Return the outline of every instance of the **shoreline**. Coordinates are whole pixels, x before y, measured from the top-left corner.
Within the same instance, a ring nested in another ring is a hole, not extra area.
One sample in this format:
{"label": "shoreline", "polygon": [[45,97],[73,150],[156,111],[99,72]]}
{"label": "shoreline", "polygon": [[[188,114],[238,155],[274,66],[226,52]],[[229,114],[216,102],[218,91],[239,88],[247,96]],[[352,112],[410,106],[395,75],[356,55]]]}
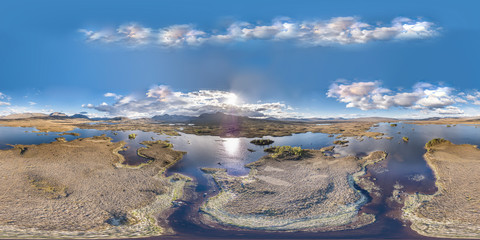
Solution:
{"label": "shoreline", "polygon": [[[472,166],[467,156],[478,155],[480,151],[476,146],[468,144],[457,145],[445,140],[446,141],[430,147],[426,147],[427,151],[424,155],[425,160],[434,173],[436,179],[435,184],[437,191],[433,194],[410,194],[405,198],[404,205],[402,209],[402,217],[410,222],[410,228],[419,234],[428,237],[444,238],[477,239],[480,237],[480,225],[473,222],[463,216],[459,216],[454,212],[460,212],[472,219],[480,217],[480,213],[471,212],[467,209],[476,208],[467,196],[466,203],[464,194],[476,193],[473,191],[464,190],[467,186],[461,175],[465,174],[458,171],[452,164],[466,164],[466,167],[474,168],[479,166]],[[472,199],[476,199],[477,193]],[[451,174],[446,175],[449,171]],[[453,181],[455,184],[451,185]]]}

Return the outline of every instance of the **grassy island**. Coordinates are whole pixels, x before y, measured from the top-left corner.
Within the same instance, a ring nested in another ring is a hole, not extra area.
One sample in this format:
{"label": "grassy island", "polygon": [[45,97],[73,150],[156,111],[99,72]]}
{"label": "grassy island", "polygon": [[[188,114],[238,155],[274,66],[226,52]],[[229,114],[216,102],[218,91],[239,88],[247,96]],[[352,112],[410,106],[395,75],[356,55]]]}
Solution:
{"label": "grassy island", "polygon": [[266,145],[270,145],[274,143],[274,141],[270,139],[255,139],[249,142],[255,145],[265,146]]}

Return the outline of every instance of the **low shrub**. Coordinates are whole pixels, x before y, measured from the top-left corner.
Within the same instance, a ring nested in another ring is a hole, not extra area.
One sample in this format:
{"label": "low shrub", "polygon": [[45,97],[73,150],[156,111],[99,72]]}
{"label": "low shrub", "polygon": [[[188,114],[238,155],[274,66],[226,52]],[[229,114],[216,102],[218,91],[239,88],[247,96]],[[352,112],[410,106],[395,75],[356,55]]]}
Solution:
{"label": "low shrub", "polygon": [[440,144],[448,142],[449,141],[442,138],[436,138],[434,139],[433,139],[426,143],[425,148],[429,148],[434,146]]}

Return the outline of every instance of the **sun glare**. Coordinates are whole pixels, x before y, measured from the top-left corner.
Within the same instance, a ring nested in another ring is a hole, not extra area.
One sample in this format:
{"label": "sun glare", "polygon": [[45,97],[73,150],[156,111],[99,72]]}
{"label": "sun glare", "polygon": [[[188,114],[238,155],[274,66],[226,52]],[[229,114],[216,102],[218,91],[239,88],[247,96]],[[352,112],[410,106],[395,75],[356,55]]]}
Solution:
{"label": "sun glare", "polygon": [[240,139],[238,138],[227,138],[225,139],[224,139],[223,143],[225,150],[226,153],[230,156],[235,156],[238,154],[240,147]]}
{"label": "sun glare", "polygon": [[230,105],[234,105],[237,104],[238,97],[234,94],[233,93],[231,94],[226,98],[225,103]]}

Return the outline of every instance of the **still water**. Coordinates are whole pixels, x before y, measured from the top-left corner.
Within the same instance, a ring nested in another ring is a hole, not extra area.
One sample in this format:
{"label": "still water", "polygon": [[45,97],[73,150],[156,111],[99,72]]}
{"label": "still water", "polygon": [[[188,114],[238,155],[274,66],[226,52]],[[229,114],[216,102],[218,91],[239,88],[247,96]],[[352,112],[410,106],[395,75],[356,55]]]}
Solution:
{"label": "still water", "polygon": [[[442,125],[415,125],[400,123],[394,127],[382,122],[378,127],[373,127],[370,131],[381,132],[393,139],[348,138],[348,146],[334,148],[336,154],[362,156],[373,151],[386,151],[388,155],[387,159],[381,163],[382,168],[370,167],[368,172],[380,187],[382,196],[364,206],[360,211],[377,214],[377,221],[373,224],[354,230],[324,233],[300,232],[274,233],[247,230],[236,231],[212,229],[197,223],[198,204],[202,202],[204,192],[212,193],[213,189],[209,184],[209,178],[200,171],[200,167],[215,167],[226,168],[230,175],[246,175],[249,170],[243,166],[265,155],[263,146],[257,146],[250,143],[251,138],[225,138],[184,134],[180,136],[168,136],[150,132],[132,131],[103,131],[87,129],[76,129],[70,132],[80,133],[80,137],[68,135],[63,136],[69,141],[78,138],[97,136],[104,134],[116,141],[125,141],[127,149],[121,152],[129,164],[138,164],[146,160],[136,155],[136,151],[144,140],[169,140],[176,150],[187,152],[182,160],[168,170],[168,174],[181,173],[194,178],[198,185],[196,189],[199,198],[177,209],[169,219],[171,225],[178,234],[174,236],[151,238],[155,239],[220,239],[224,238],[247,239],[315,239],[328,238],[333,239],[392,238],[410,238],[427,239],[416,234],[408,228],[408,224],[397,219],[399,215],[398,206],[389,202],[388,198],[392,195],[393,187],[397,183],[404,186],[403,191],[410,193],[418,192],[427,193],[435,193],[434,178],[432,172],[423,159],[425,143],[434,138],[445,138],[456,144],[480,144],[480,129],[472,125],[460,125],[449,127]],[[0,149],[7,149],[16,144],[37,144],[55,141],[59,133],[35,133],[35,128],[22,128],[0,127]],[[264,137],[275,141],[272,146],[288,145],[311,149],[317,149],[331,145],[336,138],[320,133],[305,133],[282,137]],[[130,133],[138,134],[134,140],[127,137]],[[402,137],[409,137],[409,143],[403,142]]]}

